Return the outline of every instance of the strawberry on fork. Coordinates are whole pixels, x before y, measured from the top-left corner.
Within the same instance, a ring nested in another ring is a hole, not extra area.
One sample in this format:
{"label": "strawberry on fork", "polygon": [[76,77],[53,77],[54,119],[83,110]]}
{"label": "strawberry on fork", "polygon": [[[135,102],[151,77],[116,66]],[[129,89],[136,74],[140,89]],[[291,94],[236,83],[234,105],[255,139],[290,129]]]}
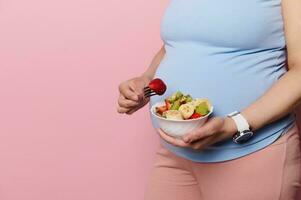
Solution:
{"label": "strawberry on fork", "polygon": [[144,97],[146,98],[150,97],[154,95],[163,95],[165,92],[167,88],[166,85],[161,79],[157,78],[155,79],[154,79],[147,85],[149,86],[144,87]]}

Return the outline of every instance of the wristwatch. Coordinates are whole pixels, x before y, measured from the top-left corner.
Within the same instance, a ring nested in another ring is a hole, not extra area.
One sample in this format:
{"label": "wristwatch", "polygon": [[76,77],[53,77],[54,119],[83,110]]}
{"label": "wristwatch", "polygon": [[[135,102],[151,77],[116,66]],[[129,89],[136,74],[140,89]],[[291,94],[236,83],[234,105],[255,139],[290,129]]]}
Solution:
{"label": "wristwatch", "polygon": [[227,117],[229,117],[233,119],[235,123],[238,130],[233,136],[233,142],[238,143],[243,143],[247,141],[253,136],[253,132],[251,130],[250,126],[245,118],[241,115],[239,111],[235,111],[228,114],[227,113]]}

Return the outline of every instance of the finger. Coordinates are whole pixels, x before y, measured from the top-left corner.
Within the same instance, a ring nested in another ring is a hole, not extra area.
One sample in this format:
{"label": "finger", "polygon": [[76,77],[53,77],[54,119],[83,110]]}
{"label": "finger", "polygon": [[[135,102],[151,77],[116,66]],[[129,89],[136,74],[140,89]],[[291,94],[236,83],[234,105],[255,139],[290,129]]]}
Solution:
{"label": "finger", "polygon": [[128,84],[122,84],[119,86],[119,90],[122,95],[127,99],[135,101],[138,101],[139,99],[137,94],[131,90]]}
{"label": "finger", "polygon": [[131,90],[132,91],[138,96],[138,101],[143,101],[144,99],[144,97],[143,88],[138,88],[135,84],[131,82],[130,84],[129,82],[129,87]]}
{"label": "finger", "polygon": [[126,112],[126,114],[130,115],[134,113],[141,108],[139,107],[141,106],[136,106],[138,107],[135,107]]}
{"label": "finger", "polygon": [[144,99],[141,103],[140,101],[138,105],[131,108],[132,109],[125,114],[130,114],[130,115],[137,111],[138,110],[143,107],[148,103],[149,99]]}
{"label": "finger", "polygon": [[212,136],[215,132],[215,125],[216,127],[214,120],[208,120],[208,122],[207,122],[196,130],[191,132],[187,134],[182,138],[184,142],[189,143],[190,143],[194,141],[206,138]]}
{"label": "finger", "polygon": [[122,114],[127,112],[131,109],[130,108],[126,108],[118,106],[117,108],[117,112]]}
{"label": "finger", "polygon": [[118,100],[118,103],[120,107],[130,108],[131,107],[137,106],[139,103],[138,101],[135,101],[127,99],[121,94],[120,95],[120,96]]}
{"label": "finger", "polygon": [[161,129],[157,129],[161,137],[167,142],[174,145],[182,147],[187,147],[190,145],[186,143],[180,139],[175,138],[168,135],[163,131]]}
{"label": "finger", "polygon": [[214,143],[215,139],[216,138],[209,137],[204,139],[203,139],[193,142],[195,143],[190,144],[190,147],[195,150],[199,150],[203,149],[208,146]]}

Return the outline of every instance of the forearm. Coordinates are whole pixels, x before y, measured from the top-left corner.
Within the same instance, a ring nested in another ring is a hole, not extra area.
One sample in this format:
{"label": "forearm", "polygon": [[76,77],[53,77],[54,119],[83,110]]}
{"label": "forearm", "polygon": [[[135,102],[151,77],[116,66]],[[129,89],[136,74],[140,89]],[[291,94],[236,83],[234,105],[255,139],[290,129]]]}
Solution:
{"label": "forearm", "polygon": [[300,103],[301,97],[301,70],[296,67],[296,68],[291,69],[286,73],[262,96],[250,105],[241,111],[242,115],[246,118],[250,125],[253,130],[257,130],[265,125],[277,120],[294,110],[296,106]]}
{"label": "forearm", "polygon": [[[271,122],[275,121],[293,111],[296,106],[300,103],[301,95],[301,41],[300,37],[301,31],[301,26],[300,22],[301,16],[301,1],[297,0],[284,0],[281,5],[284,22],[284,27],[289,69],[268,91],[258,99],[241,111],[241,112],[249,122],[252,129],[256,130]],[[230,123],[225,123],[230,133],[236,130],[232,120],[226,119]]]}
{"label": "forearm", "polygon": [[161,48],[158,52],[154,57],[151,62],[149,66],[146,71],[141,75],[144,76],[145,76],[149,78],[149,79],[153,79],[154,76],[157,69],[163,58],[165,54],[165,49],[163,44]]}

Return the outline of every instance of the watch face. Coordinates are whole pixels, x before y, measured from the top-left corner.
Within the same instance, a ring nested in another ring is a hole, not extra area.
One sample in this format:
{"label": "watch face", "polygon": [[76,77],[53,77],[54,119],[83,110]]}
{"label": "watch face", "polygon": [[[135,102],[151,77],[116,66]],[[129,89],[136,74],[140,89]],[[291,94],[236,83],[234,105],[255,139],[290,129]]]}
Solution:
{"label": "watch face", "polygon": [[252,137],[253,133],[253,132],[249,130],[246,130],[240,133],[238,133],[238,134],[234,139],[235,142],[238,143],[243,143],[247,141]]}

